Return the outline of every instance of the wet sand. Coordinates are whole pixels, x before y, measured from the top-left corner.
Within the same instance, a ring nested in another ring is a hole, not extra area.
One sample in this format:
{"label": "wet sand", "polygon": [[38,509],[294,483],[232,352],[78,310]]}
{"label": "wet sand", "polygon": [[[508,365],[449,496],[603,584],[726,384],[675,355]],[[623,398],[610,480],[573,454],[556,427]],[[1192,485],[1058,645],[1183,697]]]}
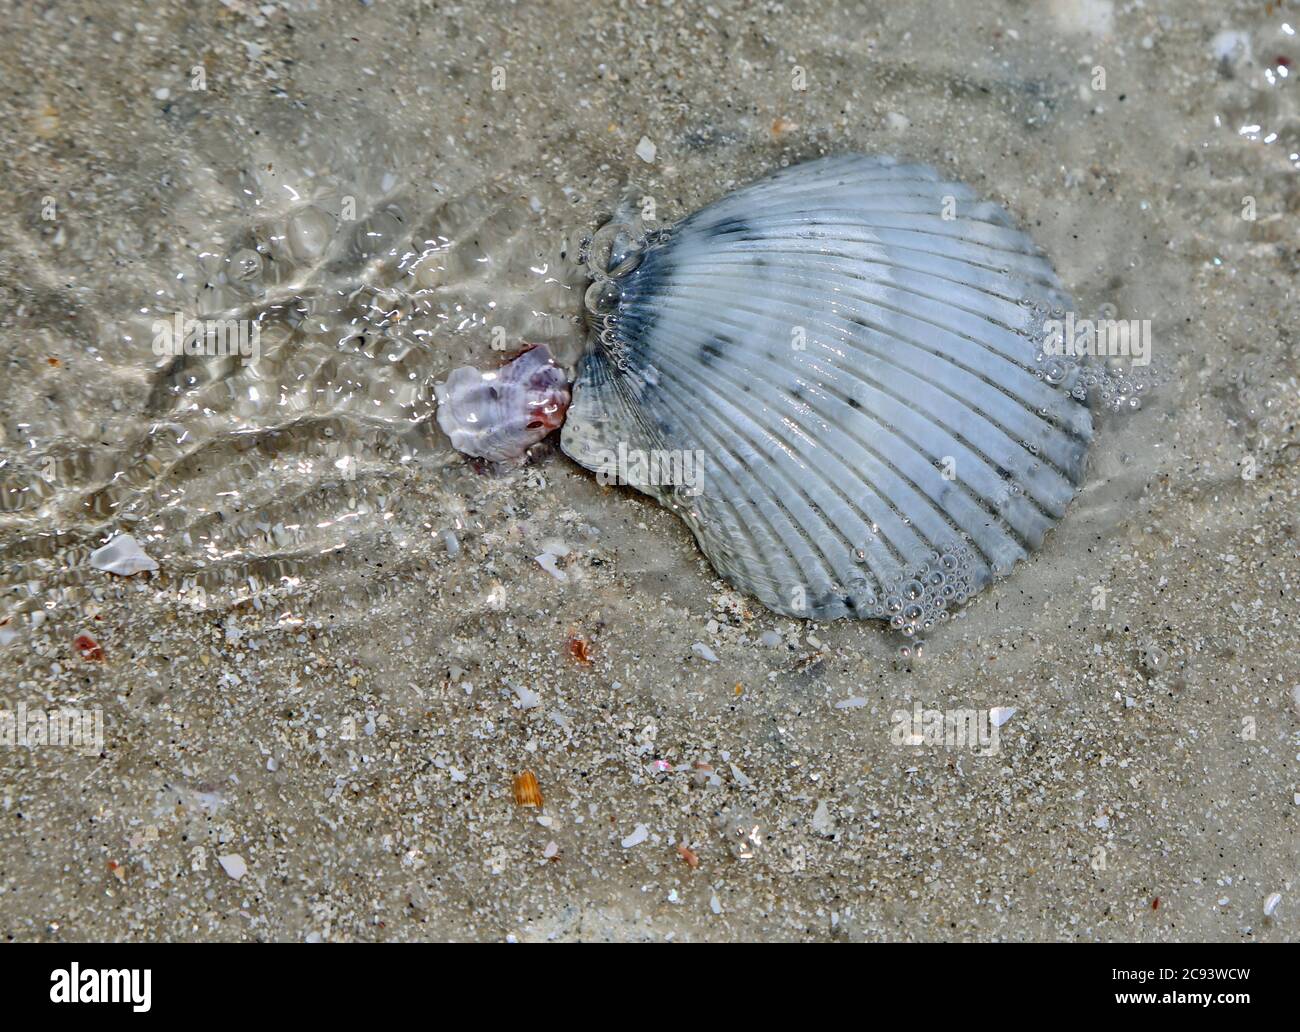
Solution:
{"label": "wet sand", "polygon": [[[11,940],[807,940],[1294,940],[1300,808],[1295,326],[1299,142],[1293,13],[1204,3],[893,4],[585,6],[229,3],[21,7],[1,42],[0,195],[0,708],[100,713],[99,748],[0,746],[0,934]],[[1148,321],[1163,385],[1136,411],[1102,417],[1086,487],[1042,551],[928,634],[920,658],[877,623],[812,624],[774,616],[719,581],[678,519],[630,490],[601,486],[549,444],[520,469],[485,469],[456,454],[431,420],[431,384],[462,363],[488,367],[528,342],[545,342],[571,369],[582,349],[580,245],[624,195],[649,196],[666,224],[780,164],[850,150],[925,161],[1007,207],[1051,257],[1080,310]],[[176,313],[259,319],[259,359],[158,359],[151,324]],[[998,713],[997,748],[911,739],[919,711]],[[126,579],[93,569],[88,555],[116,531],[130,531],[160,569]],[[544,804],[518,806],[512,780],[534,771]],[[261,256],[247,280],[227,275],[250,251]]]}

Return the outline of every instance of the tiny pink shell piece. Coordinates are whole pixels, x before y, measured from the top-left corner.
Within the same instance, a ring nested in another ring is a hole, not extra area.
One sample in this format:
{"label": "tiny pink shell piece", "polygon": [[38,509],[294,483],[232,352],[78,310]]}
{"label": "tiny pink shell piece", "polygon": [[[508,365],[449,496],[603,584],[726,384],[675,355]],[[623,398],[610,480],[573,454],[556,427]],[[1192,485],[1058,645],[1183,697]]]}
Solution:
{"label": "tiny pink shell piece", "polygon": [[571,396],[564,371],[557,366],[545,345],[537,345],[497,370],[486,372],[467,366],[455,369],[444,383],[434,384],[438,422],[458,452],[497,462],[518,462],[528,449],[563,424]]}

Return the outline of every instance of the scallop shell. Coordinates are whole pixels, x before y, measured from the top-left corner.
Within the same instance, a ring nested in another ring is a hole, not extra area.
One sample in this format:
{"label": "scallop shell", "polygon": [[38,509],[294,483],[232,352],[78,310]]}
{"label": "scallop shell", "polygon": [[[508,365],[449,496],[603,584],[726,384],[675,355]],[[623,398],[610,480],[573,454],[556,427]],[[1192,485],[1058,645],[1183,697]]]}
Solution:
{"label": "scallop shell", "polygon": [[434,384],[438,423],[459,452],[497,462],[516,462],[531,447],[561,425],[570,400],[567,379],[544,344],[533,347],[496,371],[483,372],[469,365],[455,369],[444,383]]}
{"label": "scallop shell", "polygon": [[[593,327],[560,441],[564,452],[605,481],[629,482],[681,515],[718,573],[777,613],[813,619],[882,618],[909,634],[925,628],[1033,551],[1061,517],[1082,479],[1093,426],[1088,407],[1074,396],[1076,366],[1042,373],[1045,315],[1070,303],[1048,261],[1002,209],[924,166],[850,154],[796,165],[745,187],[630,248],[635,229],[607,227],[598,233],[617,263],[587,291]],[[699,463],[694,482],[667,474],[686,470],[692,455]]]}

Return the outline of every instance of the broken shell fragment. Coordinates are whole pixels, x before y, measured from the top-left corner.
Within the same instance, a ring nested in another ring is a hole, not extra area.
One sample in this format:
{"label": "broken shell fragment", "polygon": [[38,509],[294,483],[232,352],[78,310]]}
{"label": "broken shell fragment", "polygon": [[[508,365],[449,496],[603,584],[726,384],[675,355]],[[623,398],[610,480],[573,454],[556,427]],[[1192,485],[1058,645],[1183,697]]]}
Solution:
{"label": "broken shell fragment", "polygon": [[125,577],[131,576],[141,572],[153,572],[159,569],[158,563],[144,552],[131,534],[123,533],[116,536],[102,546],[91,553],[89,560],[92,567],[98,570]]}
{"label": "broken shell fragment", "polygon": [[517,462],[527,450],[561,425],[571,398],[566,377],[545,345],[537,345],[495,371],[483,372],[468,365],[455,369],[444,383],[434,384],[438,423],[459,452],[496,462]]}
{"label": "broken shell fragment", "polygon": [[84,633],[76,636],[73,643],[75,648],[82,659],[88,662],[102,662],[105,656],[102,646],[92,637]]}
{"label": "broken shell fragment", "polygon": [[570,656],[582,666],[588,666],[592,664],[591,646],[585,638],[572,634],[567,640],[567,650]]}
{"label": "broken shell fragment", "polygon": [[513,793],[516,804],[520,806],[540,808],[543,804],[543,799],[537,779],[533,771],[525,770],[513,779]]}

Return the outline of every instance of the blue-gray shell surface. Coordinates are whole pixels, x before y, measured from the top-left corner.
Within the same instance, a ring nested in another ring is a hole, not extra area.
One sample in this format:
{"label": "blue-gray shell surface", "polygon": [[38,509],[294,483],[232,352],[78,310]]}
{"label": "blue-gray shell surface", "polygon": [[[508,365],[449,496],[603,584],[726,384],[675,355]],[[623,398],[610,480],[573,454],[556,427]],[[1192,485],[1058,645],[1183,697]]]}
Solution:
{"label": "blue-gray shell surface", "polygon": [[628,482],[681,515],[719,574],[778,613],[811,619],[880,618],[908,634],[926,629],[1036,548],[1065,511],[1084,475],[1093,422],[1072,366],[1045,376],[1041,329],[1046,315],[1071,305],[1050,263],[1003,210],[929,167],[849,154],[791,166],[722,198],[664,232],[618,232],[588,296],[592,330],[561,439],[563,451],[607,482]]}

